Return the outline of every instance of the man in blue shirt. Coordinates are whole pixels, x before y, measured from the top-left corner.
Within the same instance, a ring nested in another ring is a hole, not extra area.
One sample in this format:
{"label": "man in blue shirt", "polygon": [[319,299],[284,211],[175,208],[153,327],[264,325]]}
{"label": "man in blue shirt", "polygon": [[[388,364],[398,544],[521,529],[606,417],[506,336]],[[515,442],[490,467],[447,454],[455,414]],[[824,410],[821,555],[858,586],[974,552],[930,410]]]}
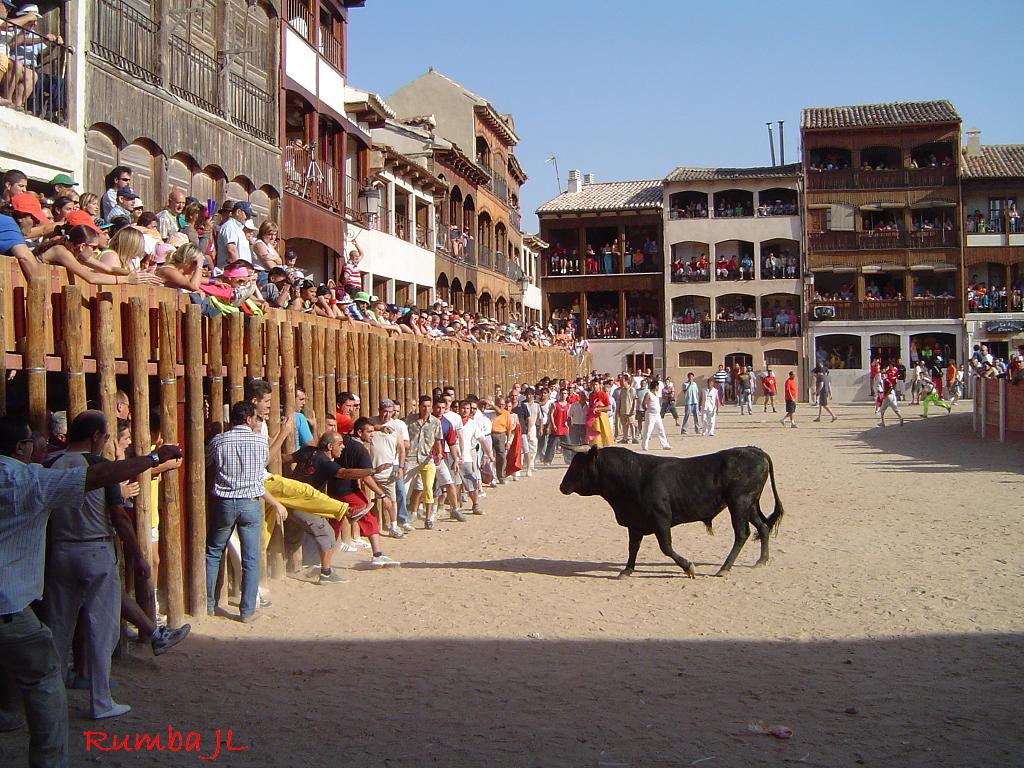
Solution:
{"label": "man in blue shirt", "polygon": [[295,435],[294,446],[296,451],[304,446],[317,444],[313,433],[310,422],[304,413],[304,408],[307,400],[305,390],[301,387],[296,387],[295,404]]}

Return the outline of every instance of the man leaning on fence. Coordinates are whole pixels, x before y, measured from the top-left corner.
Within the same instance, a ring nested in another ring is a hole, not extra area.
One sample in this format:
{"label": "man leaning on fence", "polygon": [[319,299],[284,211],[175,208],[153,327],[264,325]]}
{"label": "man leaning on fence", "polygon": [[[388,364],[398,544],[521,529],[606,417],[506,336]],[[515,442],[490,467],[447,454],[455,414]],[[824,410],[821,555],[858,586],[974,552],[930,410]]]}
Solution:
{"label": "man leaning on fence", "polygon": [[85,493],[127,480],[161,463],[182,457],[178,446],[164,445],[151,455],[69,469],[49,469],[29,464],[34,440],[27,422],[17,417],[0,417],[0,574],[0,676],[0,730],[19,726],[17,691],[21,693],[30,736],[29,761],[31,766],[67,766],[67,741],[68,718],[63,675],[50,631],[36,616],[28,605],[42,597],[45,530],[52,508],[81,506]]}

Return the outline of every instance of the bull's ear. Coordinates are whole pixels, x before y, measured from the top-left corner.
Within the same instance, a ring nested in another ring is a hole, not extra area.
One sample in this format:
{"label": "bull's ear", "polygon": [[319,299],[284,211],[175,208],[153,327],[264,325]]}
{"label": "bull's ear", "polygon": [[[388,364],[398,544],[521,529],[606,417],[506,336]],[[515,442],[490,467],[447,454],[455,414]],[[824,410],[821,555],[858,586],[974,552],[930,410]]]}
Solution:
{"label": "bull's ear", "polygon": [[596,460],[599,450],[598,445],[591,445],[588,454],[588,460],[592,462]]}

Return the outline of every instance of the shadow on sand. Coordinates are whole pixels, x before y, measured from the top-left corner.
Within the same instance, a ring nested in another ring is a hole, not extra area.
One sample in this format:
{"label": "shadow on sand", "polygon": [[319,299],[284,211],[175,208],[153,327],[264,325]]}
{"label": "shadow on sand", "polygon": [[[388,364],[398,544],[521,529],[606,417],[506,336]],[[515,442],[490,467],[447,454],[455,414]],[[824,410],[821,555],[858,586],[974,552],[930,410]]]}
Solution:
{"label": "shadow on sand", "polygon": [[[234,766],[458,766],[575,768],[611,764],[634,766],[955,766],[1010,766],[1024,763],[1024,731],[1018,725],[1024,701],[1023,638],[1011,635],[977,634],[824,642],[694,641],[455,640],[418,639],[317,641],[261,638],[214,639],[199,633],[159,661],[132,659],[115,667],[118,700],[134,704],[130,715],[102,724],[83,719],[88,694],[69,692],[71,764],[174,766],[196,764],[194,756],[169,752],[85,753],[83,731],[167,733],[167,727],[202,733],[204,754],[212,749],[214,729],[232,729],[234,742],[248,750],[222,754],[219,763]],[[0,735],[0,765],[25,766],[25,732]],[[748,732],[747,723],[754,718],[791,727],[794,737],[785,741]],[[338,612],[331,621],[354,621],[352,633],[359,636],[358,618]],[[175,677],[176,697],[161,693]]]}

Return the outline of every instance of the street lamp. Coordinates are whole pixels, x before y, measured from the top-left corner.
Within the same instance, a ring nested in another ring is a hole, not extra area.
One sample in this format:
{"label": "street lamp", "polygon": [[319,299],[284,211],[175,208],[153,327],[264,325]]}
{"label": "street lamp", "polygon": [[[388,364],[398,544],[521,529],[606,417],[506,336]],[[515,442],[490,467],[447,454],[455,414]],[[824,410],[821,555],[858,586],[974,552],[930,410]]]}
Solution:
{"label": "street lamp", "polygon": [[375,220],[379,212],[381,200],[381,194],[379,189],[375,187],[367,180],[363,188],[359,190],[358,197],[359,211],[366,216],[369,222]]}

